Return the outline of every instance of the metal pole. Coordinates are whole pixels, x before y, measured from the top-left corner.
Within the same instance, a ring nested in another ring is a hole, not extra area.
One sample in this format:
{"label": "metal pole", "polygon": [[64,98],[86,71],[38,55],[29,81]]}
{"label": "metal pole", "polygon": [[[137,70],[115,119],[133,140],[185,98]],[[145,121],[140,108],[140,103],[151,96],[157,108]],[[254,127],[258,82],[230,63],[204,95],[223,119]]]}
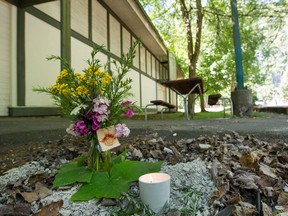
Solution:
{"label": "metal pole", "polygon": [[233,31],[234,47],[235,51],[236,69],[236,73],[237,89],[244,89],[244,79],[242,63],[242,57],[241,46],[240,35],[238,18],[237,1],[238,0],[231,0],[232,19],[233,23]]}
{"label": "metal pole", "polygon": [[187,99],[187,97],[183,97],[184,105],[184,113],[185,117],[184,115],[185,120],[189,120],[188,115]]}

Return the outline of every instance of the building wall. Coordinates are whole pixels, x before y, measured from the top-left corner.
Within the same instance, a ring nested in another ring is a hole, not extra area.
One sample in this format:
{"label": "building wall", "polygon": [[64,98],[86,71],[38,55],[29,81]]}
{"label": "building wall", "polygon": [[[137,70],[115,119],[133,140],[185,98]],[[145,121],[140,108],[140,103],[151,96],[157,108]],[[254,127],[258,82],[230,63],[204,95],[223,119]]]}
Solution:
{"label": "building wall", "polygon": [[50,95],[40,93],[33,91],[33,88],[44,87],[48,87],[54,84],[56,78],[59,73],[60,67],[60,61],[47,61],[47,57],[51,55],[60,55],[60,31],[57,29],[32,15],[25,13],[25,77],[26,81],[25,90],[25,106],[39,106],[43,107],[48,106],[52,106],[53,102]]}
{"label": "building wall", "polygon": [[157,95],[156,82],[150,79],[146,76],[145,75],[141,75],[141,81],[142,101],[142,105],[144,106],[150,103],[150,101],[155,99],[156,97],[157,99]]}
{"label": "building wall", "polygon": [[11,73],[10,75],[11,67],[10,61],[11,55],[11,24],[12,6],[4,1],[0,0],[0,51],[1,49],[0,56],[0,84],[1,88],[0,95],[0,116],[7,115],[8,115],[8,111],[7,107],[10,105],[11,101],[10,88],[11,90]]}
{"label": "building wall", "polygon": [[[42,93],[40,94],[33,91],[33,88],[44,87],[50,87],[55,81],[57,76],[60,71],[60,61],[47,61],[46,58],[51,55],[61,55],[61,30],[60,16],[61,8],[59,0],[24,8],[24,32],[25,50],[24,48],[25,67],[24,71],[25,79],[22,84],[24,83],[24,106],[29,107],[49,107],[54,106],[51,97]],[[92,48],[94,44],[103,45],[112,53],[108,56],[104,53],[98,53],[97,57],[101,60],[103,64],[112,59],[119,60],[122,53],[127,51],[131,45],[137,38],[132,31],[107,8],[96,0],[92,0],[92,8],[89,8],[89,0],[71,0],[71,65],[76,71],[80,72],[88,64],[84,61],[89,58]],[[133,67],[127,75],[133,80],[132,85],[132,92],[134,96],[129,99],[136,101],[137,105],[144,107],[152,100],[159,99],[169,101],[169,91],[161,85],[157,84],[157,80],[161,80],[168,79],[168,68],[164,67],[156,56],[142,44],[136,48],[136,55],[133,61]],[[0,77],[1,88],[0,95],[0,115],[7,115],[9,106],[17,106],[17,85],[17,78],[19,83],[19,79],[13,71],[12,67],[17,61],[11,58],[13,52],[9,53],[11,42],[16,43],[16,30],[11,34],[11,7],[17,8],[1,0],[0,1],[0,19],[5,21],[0,23],[1,27],[0,42],[1,50],[7,50],[7,52],[0,52]]]}

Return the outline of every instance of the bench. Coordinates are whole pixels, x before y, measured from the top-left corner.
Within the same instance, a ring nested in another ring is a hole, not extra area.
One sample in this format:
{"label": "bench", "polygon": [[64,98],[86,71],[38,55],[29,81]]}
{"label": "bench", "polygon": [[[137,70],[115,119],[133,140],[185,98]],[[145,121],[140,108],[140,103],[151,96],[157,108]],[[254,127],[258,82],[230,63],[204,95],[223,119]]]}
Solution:
{"label": "bench", "polygon": [[221,96],[223,95],[219,94],[213,94],[208,96],[208,105],[212,106],[217,104],[220,99],[221,103],[222,107],[223,105],[224,111],[224,119],[226,116],[226,112],[225,114],[226,109],[225,105],[225,101],[228,101],[229,105],[230,103],[231,114],[231,118],[233,118],[233,103],[231,99],[232,98],[225,98]]}
{"label": "bench", "polygon": [[163,111],[168,109],[168,110],[176,108],[176,106],[168,103],[164,101],[160,100],[153,100],[149,102],[152,103],[145,106],[145,120],[147,120],[147,108],[150,106],[162,106],[165,107],[161,109],[161,118],[163,121]]}

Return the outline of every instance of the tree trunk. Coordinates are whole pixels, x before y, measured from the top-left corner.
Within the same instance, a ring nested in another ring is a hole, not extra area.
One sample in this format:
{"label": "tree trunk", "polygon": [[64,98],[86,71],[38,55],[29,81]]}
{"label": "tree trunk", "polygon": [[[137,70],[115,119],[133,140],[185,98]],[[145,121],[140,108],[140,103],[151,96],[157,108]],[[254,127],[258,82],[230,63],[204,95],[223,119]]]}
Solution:
{"label": "tree trunk", "polygon": [[[189,63],[189,78],[193,78],[196,77],[196,67],[198,59],[200,52],[201,42],[202,28],[203,16],[204,16],[202,8],[201,0],[196,0],[197,16],[196,24],[197,22],[196,31],[195,45],[194,47],[193,40],[193,36],[192,31],[190,13],[191,9],[192,8],[188,9],[185,3],[185,0],[179,0],[181,7],[182,16],[185,26],[186,30],[187,44],[187,48]],[[188,110],[192,115],[194,112],[194,105],[195,95],[190,95],[188,101]],[[204,93],[200,94],[200,101],[201,111],[205,111]]]}

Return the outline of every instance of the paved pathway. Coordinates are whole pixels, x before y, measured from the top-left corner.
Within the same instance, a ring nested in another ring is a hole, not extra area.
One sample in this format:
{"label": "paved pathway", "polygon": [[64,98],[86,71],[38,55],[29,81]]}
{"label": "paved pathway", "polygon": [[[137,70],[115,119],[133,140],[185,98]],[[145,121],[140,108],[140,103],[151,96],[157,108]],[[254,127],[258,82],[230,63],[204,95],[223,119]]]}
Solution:
{"label": "paved pathway", "polygon": [[[127,120],[125,122],[131,130],[131,136],[143,135],[149,131],[153,130],[166,139],[196,138],[200,135],[208,135],[228,133],[232,131],[235,131],[242,135],[246,135],[250,134],[262,139],[269,138],[284,139],[288,142],[288,115],[281,115],[271,118],[250,118],[218,119],[192,120],[187,121],[183,120],[172,121],[164,120],[150,120],[146,121],[136,120]],[[0,146],[14,145],[32,142],[46,142],[59,139],[66,134],[65,130],[69,124],[69,120],[59,117],[24,117],[18,118],[0,117]]]}

